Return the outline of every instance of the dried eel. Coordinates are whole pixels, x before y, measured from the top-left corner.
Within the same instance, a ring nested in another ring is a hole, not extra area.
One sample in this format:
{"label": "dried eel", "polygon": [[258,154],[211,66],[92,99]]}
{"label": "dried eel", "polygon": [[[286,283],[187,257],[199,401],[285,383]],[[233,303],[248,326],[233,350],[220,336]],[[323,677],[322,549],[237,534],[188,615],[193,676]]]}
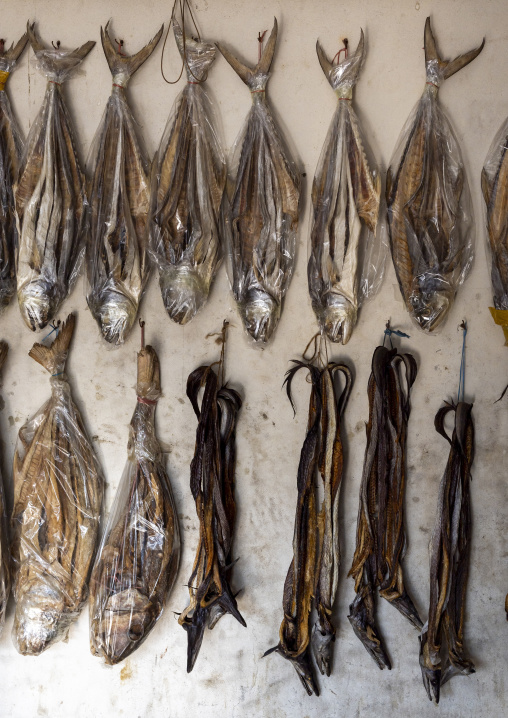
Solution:
{"label": "dried eel", "polygon": [[[9,554],[8,540],[7,519],[4,491],[2,477],[0,474],[0,636],[5,622],[5,613],[10,591],[10,577]],[[4,341],[0,341],[0,371],[5,363],[8,351],[8,344]]]}
{"label": "dried eel", "polygon": [[103,494],[103,475],[73,400],[65,372],[68,349],[74,331],[75,317],[71,314],[50,347],[35,343],[29,354],[51,374],[51,397],[20,430],[13,465],[14,489],[14,505],[11,522],[14,537],[11,549],[15,570],[13,590],[16,602],[13,630],[13,640],[19,652],[25,655],[38,655],[53,643],[66,637],[71,624],[77,617],[88,595],[88,580],[96,547]]}
{"label": "dried eel", "polygon": [[[295,361],[295,366],[287,372],[285,382],[289,399],[294,409],[291,387],[294,376],[301,369],[308,370],[312,385],[307,432],[301,453],[297,481],[298,495],[293,542],[293,559],[289,568],[284,587],[283,604],[284,617],[280,627],[278,645],[266,652],[265,656],[275,651],[292,663],[307,693],[319,695],[310,654],[311,649],[320,672],[329,676],[331,671],[332,645],[335,639],[335,629],[332,622],[332,612],[337,588],[340,562],[338,510],[343,461],[343,453],[340,432],[342,416],[352,387],[352,371],[345,365],[329,362],[322,370],[311,363]],[[319,514],[316,507],[316,478],[319,473],[323,482],[324,496]],[[345,379],[345,386],[338,397],[334,384],[336,372],[341,372]],[[318,618],[310,634],[310,613],[314,604]]]}
{"label": "dried eel", "polygon": [[422,629],[422,622],[404,584],[402,562],[406,547],[403,513],[406,476],[406,448],[407,426],[410,413],[410,393],[417,374],[416,362],[411,354],[398,354],[396,349],[389,350],[383,346],[378,346],[374,353],[368,387],[369,407],[369,420],[366,428],[367,441],[361,485],[355,556],[349,575],[354,577],[356,596],[350,607],[349,620],[356,634],[380,669],[392,667],[375,619],[375,593],[378,588],[380,595],[391,603],[418,629]]}
{"label": "dried eel", "polygon": [[[440,687],[455,675],[468,675],[475,672],[473,662],[465,657],[464,638],[465,599],[468,575],[471,540],[471,522],[470,493],[471,467],[474,457],[474,429],[472,417],[472,404],[461,401],[456,404],[446,404],[437,413],[435,419],[435,430],[447,440],[451,447],[445,472],[440,485],[436,523],[430,543],[430,598],[429,617],[420,637],[420,663],[423,680],[429,699],[439,702]],[[447,434],[444,425],[445,417],[450,413],[454,413],[454,427],[452,437]],[[442,643],[446,643],[446,658],[441,662]]]}
{"label": "dried eel", "polygon": [[151,225],[151,245],[159,271],[159,279],[164,305],[171,319],[183,325],[190,321],[207,300],[211,285],[222,258],[222,239],[224,224],[224,196],[227,174],[224,153],[219,140],[211,99],[203,87],[209,69],[215,58],[216,52],[215,45],[185,36],[185,42],[180,26],[173,17],[175,38],[187,72],[187,84],[177,99],[169,119],[153,164]]}
{"label": "dried eel", "polygon": [[316,47],[319,60],[324,73],[338,97],[337,107],[325,141],[314,179],[312,191],[313,216],[310,241],[311,249],[308,265],[308,284],[313,308],[321,328],[331,341],[347,344],[357,320],[358,307],[364,291],[360,278],[365,274],[360,262],[360,244],[373,243],[377,227],[381,187],[380,176],[369,167],[359,121],[352,107],[353,90],[362,67],[364,55],[364,36],[362,30],[360,40],[355,52],[337,65],[330,63],[318,41]]}
{"label": "dried eel", "polygon": [[439,56],[428,17],[425,27],[426,86],[422,96],[409,118],[399,140],[387,174],[386,197],[391,250],[394,265],[402,297],[411,316],[420,327],[428,332],[434,331],[444,322],[453,303],[458,287],[466,279],[473,262],[473,220],[471,200],[460,148],[448,119],[437,101],[438,90],[443,81],[470,63],[483,50],[484,42],[476,49],[449,61],[443,61]]}
{"label": "dried eel", "polygon": [[15,218],[15,208],[13,188],[19,169],[23,148],[23,143],[20,131],[12,110],[5,86],[10,75],[28,42],[28,36],[26,32],[16,44],[5,51],[1,40],[0,63],[0,307],[9,303],[16,290],[16,278],[15,257],[17,245],[17,234]]}
{"label": "dried eel", "polygon": [[125,659],[147,638],[161,614],[176,577],[180,555],[180,537],[178,520],[169,478],[165,469],[161,448],[156,436],[154,423],[156,404],[161,395],[159,359],[152,346],[145,346],[138,354],[137,404],[130,426],[127,463],[96,559],[90,582],[90,637],[92,654],[104,657],[107,664],[115,664]]}
{"label": "dried eel", "polygon": [[228,261],[231,285],[245,328],[255,341],[266,342],[272,335],[280,318],[283,300],[290,283],[294,267],[296,235],[298,224],[300,189],[300,177],[270,110],[265,92],[277,40],[277,19],[258,64],[252,69],[243,64],[229,51],[217,43],[217,47],[245,84],[249,87],[252,97],[252,106],[243,129],[236,143],[237,150],[232,163],[233,185],[230,213],[231,234]]}
{"label": "dried eel", "polygon": [[92,177],[89,187],[90,212],[87,248],[88,289],[87,300],[89,307],[101,330],[103,337],[110,343],[119,344],[123,342],[134,324],[141,298],[149,276],[148,243],[148,218],[150,203],[150,185],[148,173],[148,161],[137,133],[135,122],[127,102],[126,89],[131,77],[150,56],[161,38],[163,27],[147,45],[133,56],[125,56],[115,49],[108,32],[109,23],[101,30],[102,45],[113,78],[112,91],[92,148],[89,161]]}
{"label": "dried eel", "polygon": [[45,48],[29,24],[27,33],[41,71],[48,79],[46,92],[42,106],[29,134],[14,191],[19,246],[17,256],[17,294],[22,317],[31,330],[41,329],[52,319],[71,290],[79,271],[82,254],[86,199],[84,178],[77,155],[70,116],[64,102],[62,84],[94,47],[95,42],[88,42],[76,50],[67,52]]}

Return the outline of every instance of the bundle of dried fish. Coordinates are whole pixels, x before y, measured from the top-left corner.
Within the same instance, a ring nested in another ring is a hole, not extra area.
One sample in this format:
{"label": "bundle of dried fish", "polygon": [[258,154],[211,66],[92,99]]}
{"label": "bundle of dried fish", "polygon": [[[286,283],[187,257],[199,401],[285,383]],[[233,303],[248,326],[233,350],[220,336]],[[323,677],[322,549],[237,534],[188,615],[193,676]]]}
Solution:
{"label": "bundle of dried fish", "polygon": [[151,245],[159,271],[160,286],[165,307],[171,319],[184,326],[206,302],[212,282],[222,258],[221,242],[224,224],[224,206],[223,199],[226,183],[226,167],[224,154],[218,137],[212,102],[202,86],[216,54],[215,45],[186,37],[173,17],[175,38],[187,71],[187,85],[177,99],[169,119],[153,164],[151,227]]}
{"label": "bundle of dried fish", "polygon": [[508,118],[500,128],[489,150],[482,172],[481,183],[486,209],[486,219],[488,239],[488,251],[491,263],[491,278],[494,294],[494,307],[490,308],[494,321],[503,328],[505,340],[505,346],[508,346],[508,152]]}
{"label": "bundle of dried fish", "polygon": [[465,280],[471,268],[473,259],[473,218],[470,194],[459,145],[448,119],[437,101],[437,93],[442,82],[470,63],[482,50],[484,42],[478,48],[451,61],[443,61],[439,56],[428,17],[425,27],[426,86],[423,95],[411,114],[400,137],[387,174],[386,197],[392,258],[403,299],[411,316],[422,329],[430,333],[440,326],[447,316],[459,287]]}
{"label": "bundle of dried fish", "polygon": [[9,50],[4,50],[4,40],[0,41],[0,307],[8,304],[16,289],[15,255],[17,244],[17,238],[13,186],[18,173],[23,147],[23,143],[18,125],[13,114],[5,86],[10,74],[14,68],[28,41],[28,36],[25,32],[15,46],[11,45]]}
{"label": "bundle of dried fish", "polygon": [[166,599],[174,583],[179,564],[180,540],[178,520],[169,478],[165,470],[161,448],[156,436],[154,422],[156,405],[161,394],[159,360],[152,346],[146,346],[138,353],[137,405],[131,421],[127,463],[99,550],[90,581],[90,630],[91,650],[94,655],[103,656],[107,664],[115,664],[123,660],[139,647],[147,637],[162,613]]}
{"label": "bundle of dried fish", "polygon": [[[302,368],[308,371],[312,384],[306,437],[301,452],[297,482],[298,494],[293,543],[293,559],[289,568],[284,587],[283,604],[284,617],[280,627],[278,645],[268,650],[265,656],[275,651],[292,663],[307,693],[319,695],[309,651],[310,646],[320,672],[329,676],[331,671],[332,645],[335,639],[335,629],[332,622],[332,612],[337,588],[340,562],[338,510],[343,463],[343,453],[340,433],[341,421],[352,386],[352,373],[346,365],[330,362],[320,369],[312,363],[294,361],[295,366],[287,372],[285,382],[289,399],[294,410],[291,387],[294,376]],[[322,477],[324,495],[319,514],[316,508],[316,483],[317,473]],[[338,397],[335,386],[336,372],[344,373],[345,386]],[[310,636],[310,613],[314,603],[317,613],[317,620]]]}
{"label": "bundle of dried fish", "polygon": [[[472,417],[472,404],[461,401],[455,405],[446,403],[435,416],[435,430],[448,441],[451,447],[446,469],[440,485],[436,523],[430,544],[430,598],[429,617],[420,637],[420,663],[423,680],[429,699],[439,702],[441,686],[455,675],[468,675],[475,672],[474,665],[465,655],[463,630],[464,626],[465,600],[468,573],[471,538],[470,482],[471,476],[470,471],[474,456],[474,429]],[[454,413],[454,430],[450,439],[444,426],[445,418],[450,412]],[[441,662],[442,641],[446,641],[446,658]]]}
{"label": "bundle of dried fish", "polygon": [[141,50],[133,56],[126,56],[114,47],[108,32],[109,21],[104,30],[101,26],[102,46],[113,77],[112,91],[93,144],[88,163],[93,175],[89,189],[90,204],[89,235],[87,245],[87,262],[89,287],[87,301],[106,341],[116,344],[122,343],[134,324],[141,298],[149,276],[148,247],[148,220],[150,193],[147,159],[136,130],[135,122],[127,102],[126,89],[131,77],[150,56],[159,42],[163,29]]}
{"label": "bundle of dried fish", "polygon": [[[236,596],[231,589],[231,571],[235,562],[232,557],[232,545],[236,516],[236,506],[234,494],[236,449],[235,444],[235,433],[237,416],[242,404],[239,394],[225,385],[224,378],[224,345],[219,369],[220,381],[212,365],[199,367],[188,376],[187,393],[198,419],[195,453],[191,465],[190,485],[200,524],[199,543],[189,583],[190,603],[179,617],[179,622],[188,633],[187,672],[192,671],[200,649],[206,625],[211,630],[225,613],[233,615],[242,625],[246,624],[237,607]],[[202,388],[203,392],[200,406],[197,399]],[[225,342],[226,325],[221,335]]]}
{"label": "bundle of dried fish", "polygon": [[407,427],[410,412],[410,392],[417,373],[416,363],[411,354],[398,354],[396,348],[389,350],[383,346],[378,346],[374,353],[368,387],[369,407],[369,420],[366,428],[367,442],[360,493],[356,546],[352,567],[349,573],[355,580],[356,597],[350,608],[349,620],[356,634],[380,669],[392,667],[375,621],[375,591],[397,608],[416,628],[421,629],[422,623],[415,607],[404,585],[402,562],[406,547],[403,512],[406,476],[405,462]]}
{"label": "bundle of dried fish", "polygon": [[71,290],[79,271],[82,255],[86,197],[84,176],[80,168],[69,114],[63,99],[62,84],[96,44],[91,41],[71,52],[45,48],[31,27],[27,25],[27,33],[40,70],[48,79],[45,97],[40,111],[30,131],[14,192],[19,246],[17,256],[17,293],[21,313],[28,327],[34,331],[45,326],[52,319]]}
{"label": "bundle of dried fish", "polygon": [[321,328],[331,341],[346,344],[349,340],[356,322],[359,305],[364,297],[371,296],[379,285],[384,267],[383,262],[371,256],[376,247],[375,239],[378,220],[381,186],[379,173],[370,169],[359,122],[351,104],[353,91],[363,63],[364,53],[364,36],[362,31],[356,52],[336,65],[329,61],[318,41],[316,46],[318,57],[324,73],[338,97],[338,102],[321,155],[314,179],[312,193],[313,215],[311,234],[311,252],[308,264],[308,284],[313,308]]}
{"label": "bundle of dried fish", "polygon": [[73,401],[65,370],[69,345],[74,331],[75,317],[71,314],[50,347],[35,343],[29,354],[51,374],[51,397],[43,406],[20,430],[13,465],[14,487],[14,505],[11,522],[14,538],[11,552],[15,568],[14,592],[16,607],[13,630],[13,639],[19,652],[25,655],[38,655],[53,643],[66,637],[71,624],[77,617],[88,593],[87,585],[96,547],[103,494],[103,479],[102,472],[84,428],[81,416]]}
{"label": "bundle of dried fish", "polygon": [[267,102],[265,92],[277,40],[277,22],[275,18],[272,32],[257,65],[252,69],[244,65],[229,51],[217,43],[220,51],[250,90],[253,103],[244,127],[237,140],[231,166],[233,187],[230,212],[231,236],[228,251],[228,268],[233,293],[246,329],[255,341],[266,342],[274,332],[282,312],[282,303],[291,279],[294,265],[300,190],[300,177]]}
{"label": "bundle of dried fish", "polygon": [[[5,621],[5,612],[10,591],[10,576],[7,519],[2,478],[0,475],[0,635]],[[8,350],[8,344],[4,341],[0,341],[0,370],[1,370],[7,356]]]}

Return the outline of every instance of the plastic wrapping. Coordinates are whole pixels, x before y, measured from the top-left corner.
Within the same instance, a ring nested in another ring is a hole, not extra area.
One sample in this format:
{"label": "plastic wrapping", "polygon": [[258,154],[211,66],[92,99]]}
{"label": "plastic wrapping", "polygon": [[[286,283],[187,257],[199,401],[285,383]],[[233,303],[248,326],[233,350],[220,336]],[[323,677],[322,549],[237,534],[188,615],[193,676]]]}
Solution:
{"label": "plastic wrapping", "polygon": [[40,70],[48,79],[46,92],[42,106],[31,128],[14,191],[19,244],[17,256],[17,294],[22,317],[31,330],[42,329],[51,321],[70,292],[79,273],[83,251],[83,234],[86,204],[85,181],[76,152],[71,120],[64,101],[61,85],[83,60],[96,43],[89,42],[74,51],[46,50],[29,25],[27,31]]}
{"label": "plastic wrapping", "polygon": [[165,469],[161,449],[155,433],[154,419],[157,401],[161,395],[159,361],[153,347],[147,346],[138,355],[137,405],[131,421],[128,448],[128,459],[97,556],[90,584],[90,637],[92,654],[104,657],[108,664],[117,664],[136,650],[147,637],[162,613],[166,599],[175,581],[180,555],[180,540],[178,520],[169,479]]}
{"label": "plastic wrapping", "polygon": [[17,232],[16,228],[13,186],[18,173],[23,149],[23,143],[18,125],[12,112],[10,102],[5,87],[9,76],[14,68],[28,41],[28,36],[25,32],[15,46],[11,45],[9,50],[0,52],[0,307],[7,305],[16,291],[16,279],[15,256],[17,244]]}
{"label": "plastic wrapping", "polygon": [[467,277],[472,265],[474,252],[473,213],[471,199],[460,148],[452,128],[437,99],[438,90],[442,82],[473,60],[484,45],[451,61],[443,61],[439,56],[427,17],[425,32],[426,85],[422,97],[412,112],[401,134],[387,173],[386,196],[388,222],[392,256],[399,285],[406,306],[412,318],[425,332],[433,332],[444,322],[454,301],[457,290]]}
{"label": "plastic wrapping", "polygon": [[[5,622],[5,613],[10,591],[10,566],[8,541],[7,518],[2,477],[0,474],[0,636]],[[4,341],[0,341],[0,371],[5,361],[8,351],[8,344]]]}
{"label": "plastic wrapping", "polygon": [[178,97],[168,120],[158,153],[154,159],[154,173],[152,185],[151,246],[159,271],[159,279],[164,304],[171,319],[183,325],[190,321],[207,300],[211,285],[222,258],[222,237],[224,225],[224,196],[227,173],[224,155],[218,135],[213,105],[202,84],[216,55],[215,45],[185,37],[185,46],[181,28],[173,18],[174,32],[179,51],[186,62],[187,85]]}
{"label": "plastic wrapping", "polygon": [[230,170],[234,187],[231,195],[230,220],[231,235],[228,241],[228,271],[233,292],[245,329],[256,342],[265,342],[269,340],[279,322],[284,298],[290,283],[294,268],[300,197],[300,176],[270,109],[265,93],[277,37],[277,20],[259,62],[253,70],[238,61],[235,56],[218,44],[219,50],[251,91],[252,106],[233,150]]}
{"label": "plastic wrapping", "polygon": [[38,655],[55,642],[66,637],[71,624],[77,617],[88,595],[88,580],[97,544],[104,483],[101,469],[91,446],[78,410],[73,401],[65,372],[66,359],[76,319],[71,314],[50,347],[35,343],[29,355],[51,374],[51,397],[31,419],[20,429],[13,464],[14,490],[14,504],[11,523],[13,538],[11,553],[15,571],[13,589],[16,605],[13,629],[13,640],[19,652],[25,655]]}
{"label": "plastic wrapping", "polygon": [[88,163],[92,176],[89,190],[90,208],[87,249],[87,270],[89,285],[87,296],[88,305],[105,339],[112,344],[123,343],[134,323],[149,275],[148,240],[148,221],[150,194],[147,157],[140,141],[134,119],[128,105],[125,89],[131,77],[151,55],[162,35],[163,27],[145,47],[133,56],[125,56],[115,49],[108,32],[109,22],[101,32],[102,45],[113,79],[112,91],[92,146]]}
{"label": "plastic wrapping", "polygon": [[327,59],[318,41],[317,53],[323,71],[338,97],[338,104],[330,126],[315,174],[312,192],[313,210],[308,268],[308,282],[312,305],[320,326],[331,341],[347,343],[356,324],[358,309],[363,299],[373,295],[380,286],[384,269],[385,252],[381,251],[377,234],[381,187],[380,175],[370,168],[359,122],[352,106],[352,94],[363,63],[364,53],[364,37],[363,30],[356,52],[335,66]]}
{"label": "plastic wrapping", "polygon": [[500,128],[493,141],[486,158],[482,173],[482,190],[486,211],[485,216],[487,231],[487,251],[491,269],[490,273],[492,282],[494,307],[489,308],[495,322],[502,327],[505,339],[505,346],[508,346],[508,152],[508,117]]}

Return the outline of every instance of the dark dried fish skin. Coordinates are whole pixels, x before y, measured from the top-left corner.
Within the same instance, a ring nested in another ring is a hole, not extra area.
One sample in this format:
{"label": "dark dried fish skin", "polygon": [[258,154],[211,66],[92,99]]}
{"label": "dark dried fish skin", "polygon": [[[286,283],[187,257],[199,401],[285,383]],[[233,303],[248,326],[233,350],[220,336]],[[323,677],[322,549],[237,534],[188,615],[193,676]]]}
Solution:
{"label": "dark dried fish skin", "polygon": [[[2,476],[0,474],[0,636],[5,622],[5,613],[10,592],[10,561],[8,541],[8,534],[7,517]],[[3,339],[0,343],[0,371],[5,363],[8,351],[8,345]]]}

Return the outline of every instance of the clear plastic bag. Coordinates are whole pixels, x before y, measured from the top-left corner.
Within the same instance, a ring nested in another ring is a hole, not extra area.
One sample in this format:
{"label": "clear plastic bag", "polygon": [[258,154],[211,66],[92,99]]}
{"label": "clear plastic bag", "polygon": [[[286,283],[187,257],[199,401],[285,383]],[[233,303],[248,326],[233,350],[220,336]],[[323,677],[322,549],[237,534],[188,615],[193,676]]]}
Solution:
{"label": "clear plastic bag", "polygon": [[148,217],[150,201],[148,162],[132,113],[128,105],[125,89],[131,77],[151,55],[162,35],[163,26],[151,41],[134,56],[125,56],[114,47],[108,32],[109,23],[100,31],[103,48],[113,78],[112,91],[92,146],[88,162],[92,176],[89,188],[90,210],[87,247],[88,305],[105,339],[112,344],[122,344],[134,324],[150,271],[148,252]]}
{"label": "clear plastic bag", "polygon": [[[0,474],[0,636],[5,622],[5,613],[10,591],[10,576],[9,553],[8,539],[7,518],[2,477]],[[8,351],[8,344],[4,341],[0,341],[0,371],[5,361]]]}
{"label": "clear plastic bag", "polygon": [[46,49],[29,25],[27,31],[35,56],[38,68],[48,79],[46,92],[42,106],[30,130],[14,191],[19,245],[17,255],[17,294],[22,317],[31,330],[42,329],[51,321],[70,292],[79,273],[83,251],[83,234],[86,208],[85,177],[79,166],[71,119],[64,102],[61,86],[94,46],[96,42],[89,42],[73,51]]}
{"label": "clear plastic bag", "polygon": [[467,277],[472,266],[474,253],[473,211],[467,179],[459,145],[449,121],[437,101],[438,90],[442,82],[473,60],[484,45],[451,61],[444,61],[439,57],[428,17],[425,28],[426,85],[421,99],[413,110],[400,136],[387,173],[386,200],[392,258],[403,299],[412,318],[425,332],[433,332],[443,324],[454,301],[457,290]]}
{"label": "clear plastic bag", "polygon": [[190,321],[207,300],[211,285],[222,258],[222,237],[224,225],[224,198],[227,173],[224,153],[219,138],[213,104],[202,84],[216,55],[215,45],[184,37],[178,23],[173,19],[175,38],[180,52],[185,61],[188,83],[178,97],[168,120],[160,146],[153,163],[151,224],[151,247],[159,272],[159,279],[164,304],[171,319],[183,325]]}
{"label": "clear plastic bag", "polygon": [[331,341],[347,344],[356,323],[358,309],[363,299],[374,295],[382,281],[386,253],[382,247],[378,227],[381,183],[378,171],[370,167],[359,122],[351,102],[354,88],[363,63],[364,53],[363,31],[356,51],[337,65],[330,63],[318,42],[316,49],[322,69],[338,97],[338,104],[329,129],[315,174],[312,192],[313,215],[311,221],[310,255],[308,265],[308,284],[313,308],[321,328]]}
{"label": "clear plastic bag", "polygon": [[73,401],[65,372],[66,359],[74,328],[75,317],[71,314],[50,347],[35,343],[29,354],[51,374],[51,397],[31,419],[20,429],[13,463],[14,501],[11,524],[13,535],[11,554],[14,566],[14,580],[13,591],[16,603],[13,631],[13,639],[18,651],[24,655],[38,655],[56,641],[66,638],[71,624],[77,617],[88,595],[88,581],[97,543],[104,485],[102,472],[87,435],[79,412]]}
{"label": "clear plastic bag", "polygon": [[219,50],[249,88],[252,96],[252,107],[233,149],[230,169],[232,185],[227,260],[231,286],[245,329],[256,342],[266,343],[273,334],[280,318],[284,298],[293,274],[299,213],[300,175],[278,127],[266,98],[265,91],[277,39],[277,20],[259,62],[253,70],[238,61],[235,56],[218,44]]}
{"label": "clear plastic bag", "polygon": [[139,647],[148,636],[162,613],[166,599],[174,583],[178,569],[180,554],[180,538],[178,520],[169,479],[165,469],[161,449],[155,433],[154,419],[157,400],[161,396],[159,362],[153,347],[147,346],[138,355],[137,405],[131,421],[128,448],[128,459],[95,563],[90,584],[90,637],[92,654],[104,657],[107,664],[115,664],[123,660]]}

